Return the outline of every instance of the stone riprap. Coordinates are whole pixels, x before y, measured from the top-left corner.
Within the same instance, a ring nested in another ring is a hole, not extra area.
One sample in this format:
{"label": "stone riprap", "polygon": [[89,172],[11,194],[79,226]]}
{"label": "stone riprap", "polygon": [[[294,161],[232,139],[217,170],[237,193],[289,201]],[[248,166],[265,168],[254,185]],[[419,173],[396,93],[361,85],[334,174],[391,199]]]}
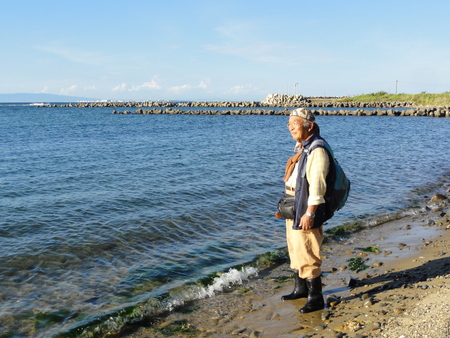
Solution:
{"label": "stone riprap", "polygon": [[[311,109],[314,115],[347,116],[412,116],[435,117],[450,117],[450,107],[423,107],[419,108],[414,108],[398,110],[394,109],[379,109],[367,110],[361,109],[351,110],[339,109],[335,110],[317,109]],[[160,108],[146,109],[139,108],[134,113],[129,110],[121,111],[112,110],[112,114],[143,114],[147,115],[158,114],[166,114],[209,115],[289,115],[291,110],[292,109],[283,109],[279,110],[269,109],[243,109],[217,110],[187,110],[168,108],[162,109]]]}
{"label": "stone riprap", "polygon": [[42,105],[45,107],[76,107],[80,108],[103,107],[120,108],[118,107],[133,108],[176,108],[187,107],[210,108],[284,108],[305,107],[312,108],[316,107],[337,108],[397,108],[414,107],[413,103],[403,102],[336,102],[323,100],[319,101],[312,101],[309,99],[304,99],[300,100],[290,100],[274,102],[260,101],[223,101],[201,102],[180,102],[158,101],[135,101],[125,102],[119,101],[97,102],[86,102],[70,103],[58,105]]}

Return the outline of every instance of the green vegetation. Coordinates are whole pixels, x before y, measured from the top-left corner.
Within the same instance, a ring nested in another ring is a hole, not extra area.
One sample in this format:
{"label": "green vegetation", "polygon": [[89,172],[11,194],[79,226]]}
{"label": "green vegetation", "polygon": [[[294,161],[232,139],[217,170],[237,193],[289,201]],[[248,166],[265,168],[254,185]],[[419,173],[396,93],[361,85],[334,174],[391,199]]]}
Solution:
{"label": "green vegetation", "polygon": [[355,249],[360,250],[364,252],[368,252],[377,253],[377,254],[381,252],[379,249],[374,247],[368,246],[369,247],[361,248],[357,248]]}
{"label": "green vegetation", "polygon": [[368,268],[368,266],[366,265],[361,257],[356,257],[354,258],[350,258],[348,261],[350,270],[357,272],[363,271],[364,270]]}
{"label": "green vegetation", "polygon": [[44,328],[49,326],[53,324],[62,322],[68,318],[74,315],[71,311],[70,309],[62,309],[57,311],[49,312],[40,312],[35,315],[35,328],[38,329]]}
{"label": "green vegetation", "polygon": [[438,94],[432,94],[424,92],[417,94],[406,94],[402,93],[398,94],[389,94],[383,91],[381,91],[376,93],[364,94],[352,97],[347,97],[338,101],[343,102],[411,102],[415,105],[424,106],[450,106],[450,91]]}
{"label": "green vegetation", "polygon": [[354,222],[349,222],[344,224],[344,225],[334,227],[330,229],[327,229],[325,232],[333,237],[346,236],[364,229],[367,227],[363,221],[352,221]]}

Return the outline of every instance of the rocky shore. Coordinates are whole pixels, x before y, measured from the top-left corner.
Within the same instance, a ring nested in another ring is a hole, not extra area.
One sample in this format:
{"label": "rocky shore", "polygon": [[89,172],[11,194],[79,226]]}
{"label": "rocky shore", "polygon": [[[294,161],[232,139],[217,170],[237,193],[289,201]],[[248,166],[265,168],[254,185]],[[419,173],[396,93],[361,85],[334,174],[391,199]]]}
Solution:
{"label": "rocky shore", "polygon": [[[437,337],[450,337],[450,183],[446,180],[434,197],[424,196],[424,206],[399,219],[365,229],[354,234],[329,241],[323,245],[323,272],[324,294],[327,304],[326,309],[303,315],[297,310],[305,304],[305,299],[282,302],[279,297],[292,291],[292,273],[287,262],[259,272],[259,277],[246,281],[235,290],[188,304],[158,321],[145,322],[115,336],[133,338],[174,336],[181,337],[380,337],[388,338]],[[349,262],[360,262],[357,268]]]}
{"label": "rocky shore", "polygon": [[[58,105],[43,104],[39,107],[113,108],[112,114],[188,114],[195,115],[199,114],[206,115],[288,115],[291,109],[297,107],[308,107],[317,115],[358,116],[418,116],[441,117],[450,117],[450,106],[434,106],[418,107],[412,102],[355,102],[336,97],[306,97],[298,95],[269,94],[263,101],[194,101],[184,102],[162,101],[109,101],[87,102],[70,103]],[[129,109],[138,108],[133,112]],[[125,108],[125,110],[118,110],[118,108]]]}
{"label": "rocky shore", "polygon": [[[450,117],[450,107],[423,107],[419,108],[412,108],[400,110],[394,109],[389,109],[385,110],[381,109],[366,110],[362,109],[350,110],[340,109],[336,110],[314,109],[310,109],[314,115],[345,116],[415,116],[438,117]],[[290,115],[290,109],[283,109],[279,110],[269,109],[244,109],[222,110],[185,110],[169,108],[165,109],[156,108],[150,109],[145,109],[139,108],[134,113],[129,110],[121,111],[112,110],[112,114],[142,114],[147,115],[170,114],[175,115],[179,114],[194,115]]]}

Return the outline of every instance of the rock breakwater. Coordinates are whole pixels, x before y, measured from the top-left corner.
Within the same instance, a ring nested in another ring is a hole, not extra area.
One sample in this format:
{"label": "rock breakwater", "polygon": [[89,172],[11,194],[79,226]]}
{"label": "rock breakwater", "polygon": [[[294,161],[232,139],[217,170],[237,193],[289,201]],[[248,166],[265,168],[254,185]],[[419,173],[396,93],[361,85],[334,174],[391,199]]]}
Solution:
{"label": "rock breakwater", "polygon": [[[314,115],[345,116],[411,116],[434,117],[450,117],[450,107],[419,107],[421,108],[399,109],[356,109],[352,110],[344,109],[310,109]],[[138,109],[134,112],[127,110],[121,111],[113,110],[112,114],[141,114],[145,115],[160,114],[166,114],[207,115],[290,115],[290,109],[236,109],[216,110],[212,109],[192,110],[174,109],[169,107],[169,108]]]}

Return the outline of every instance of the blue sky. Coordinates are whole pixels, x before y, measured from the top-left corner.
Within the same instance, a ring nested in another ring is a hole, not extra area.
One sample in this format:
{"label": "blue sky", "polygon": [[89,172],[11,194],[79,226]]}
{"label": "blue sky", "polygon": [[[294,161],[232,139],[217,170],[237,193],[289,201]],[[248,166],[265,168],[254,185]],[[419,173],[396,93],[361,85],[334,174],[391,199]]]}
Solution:
{"label": "blue sky", "polygon": [[268,93],[339,96],[384,91],[394,93],[441,93],[450,90],[450,1],[444,0],[315,1],[307,0],[278,1],[252,0],[226,1],[154,0],[103,1],[89,0],[55,1],[39,0],[8,1],[3,0],[0,24],[1,49],[0,58],[0,93],[46,93],[115,100],[263,100]]}

